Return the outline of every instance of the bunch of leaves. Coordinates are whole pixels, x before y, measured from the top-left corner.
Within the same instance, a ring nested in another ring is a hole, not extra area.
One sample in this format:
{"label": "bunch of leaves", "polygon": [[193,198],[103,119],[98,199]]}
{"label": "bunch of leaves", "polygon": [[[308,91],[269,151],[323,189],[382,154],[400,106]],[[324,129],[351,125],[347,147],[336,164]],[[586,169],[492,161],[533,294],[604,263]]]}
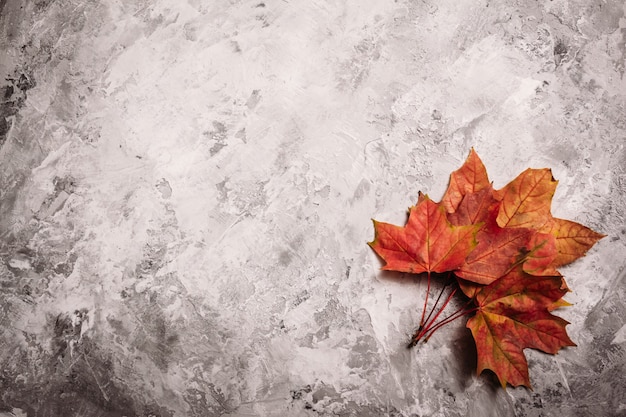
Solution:
{"label": "bunch of leaves", "polygon": [[[460,317],[470,316],[467,324],[476,343],[478,374],[487,369],[493,371],[503,387],[524,385],[530,388],[527,359],[522,351],[527,347],[554,354],[564,346],[575,346],[565,329],[568,322],[552,313],[556,308],[571,305],[562,299],[569,290],[563,277],[556,269],[583,256],[603,235],[575,222],[552,217],[551,203],[557,184],[549,169],[527,169],[499,191],[494,189],[481,160],[473,149],[461,168],[451,174],[450,182],[441,202],[437,203],[420,192],[417,204],[410,208],[407,224],[402,227],[374,220],[375,238],[369,245],[385,261],[384,270],[426,275],[427,290],[419,326],[408,347],[428,340],[436,330]],[[432,277],[441,277],[443,272],[450,278],[443,288],[452,287],[439,310],[434,314],[444,292],[439,294],[430,313],[426,315]],[[438,321],[441,314],[459,289],[467,299],[462,308]]]}

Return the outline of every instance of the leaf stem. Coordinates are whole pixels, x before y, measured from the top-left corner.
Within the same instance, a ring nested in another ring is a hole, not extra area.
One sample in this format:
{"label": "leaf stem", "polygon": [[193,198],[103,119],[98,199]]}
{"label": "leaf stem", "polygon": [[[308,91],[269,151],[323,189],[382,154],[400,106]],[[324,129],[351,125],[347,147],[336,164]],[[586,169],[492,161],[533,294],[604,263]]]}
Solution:
{"label": "leaf stem", "polygon": [[[443,319],[438,322],[437,321],[454,296],[460,288],[458,285],[454,287],[445,299],[441,307],[435,314],[435,310],[439,303],[446,289],[451,283],[451,281],[447,281],[440,292],[431,310],[427,317],[425,312],[427,303],[426,300],[420,325],[414,334],[408,346],[410,348],[416,346],[420,341],[427,342],[437,329],[459,318],[477,311],[479,307],[473,307],[469,308],[474,300],[470,299],[461,307]],[[430,275],[429,273],[428,289],[430,290]]]}
{"label": "leaf stem", "polygon": [[427,273],[427,289],[425,298],[424,305],[420,322],[420,328],[422,329],[424,328],[426,313],[427,305],[430,291],[431,281],[431,273],[429,270]]}
{"label": "leaf stem", "polygon": [[[446,288],[451,284],[450,275],[448,277],[448,281],[445,282],[435,302],[428,315],[424,321],[428,323],[433,313],[445,291]],[[421,327],[423,328],[423,324]]]}
{"label": "leaf stem", "polygon": [[465,306],[459,309],[452,314],[447,317],[434,326],[431,326],[430,328],[423,332],[425,336],[424,343],[426,343],[436,330],[447,324],[452,322],[457,319],[470,314],[478,310],[478,307],[468,309],[467,307],[470,303],[469,301]]}
{"label": "leaf stem", "polygon": [[452,298],[458,289],[458,287],[455,287],[448,295],[442,306],[435,315],[428,323],[421,332],[419,338],[423,337],[433,326],[435,322],[439,317],[449,303]]}

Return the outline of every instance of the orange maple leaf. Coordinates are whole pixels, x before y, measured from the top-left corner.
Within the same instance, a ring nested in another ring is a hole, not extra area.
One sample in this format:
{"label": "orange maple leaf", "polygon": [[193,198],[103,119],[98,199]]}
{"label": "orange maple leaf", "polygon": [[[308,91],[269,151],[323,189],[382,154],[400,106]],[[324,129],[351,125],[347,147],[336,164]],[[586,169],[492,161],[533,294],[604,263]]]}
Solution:
{"label": "orange maple leaf", "polygon": [[495,192],[495,197],[503,201],[498,217],[498,223],[503,227],[529,227],[544,233],[552,234],[556,239],[555,245],[557,253],[549,267],[554,268],[570,263],[581,257],[599,240],[605,236],[575,222],[553,217],[551,213],[551,200],[558,182],[553,178],[550,169],[527,169],[502,189]]}
{"label": "orange maple leaf", "polygon": [[550,169],[527,169],[502,189],[495,192],[496,198],[502,202],[497,220],[500,227],[529,227],[538,229],[544,226],[551,219],[550,209],[551,203],[558,181],[554,180]]}
{"label": "orange maple leaf", "polygon": [[607,235],[598,233],[576,222],[558,218],[551,218],[540,230],[545,233],[549,233],[555,237],[555,242],[557,254],[552,264],[555,267],[563,266],[572,262],[581,257],[599,240]]}

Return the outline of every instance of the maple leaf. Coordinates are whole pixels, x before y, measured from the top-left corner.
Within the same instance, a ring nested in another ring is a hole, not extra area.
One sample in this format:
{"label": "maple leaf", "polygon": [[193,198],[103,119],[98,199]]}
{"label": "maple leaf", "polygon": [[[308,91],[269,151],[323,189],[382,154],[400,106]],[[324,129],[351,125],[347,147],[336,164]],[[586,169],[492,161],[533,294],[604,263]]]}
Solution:
{"label": "maple leaf", "polygon": [[[545,259],[552,257],[551,264],[544,264],[544,274],[554,273],[556,267],[568,264],[581,257],[599,240],[605,236],[575,222],[553,217],[550,209],[551,201],[558,183],[552,176],[551,169],[528,169],[500,190],[494,191],[494,198],[501,201],[501,205],[497,220],[500,227],[527,227],[552,235],[556,239],[554,243],[550,242],[543,247],[540,256]],[[553,258],[550,252],[553,245],[555,252]]]}
{"label": "maple leaf", "polygon": [[462,292],[470,299],[474,299],[476,296],[486,285],[467,280],[457,277],[457,281]]}
{"label": "maple leaf", "polygon": [[527,359],[522,351],[526,348],[531,348],[554,354],[561,348],[567,346],[575,346],[564,329],[568,322],[561,318],[550,313],[554,308],[566,304],[560,300],[567,291],[561,276],[532,276],[524,272],[521,267],[513,270],[508,274],[479,290],[475,297],[477,307],[476,315],[468,319],[467,326],[471,331],[476,344],[478,356],[478,365],[477,370],[479,374],[487,368],[495,373],[504,388],[507,383],[513,386],[523,385],[530,388]]}
{"label": "maple leaf", "polygon": [[455,273],[458,277],[480,284],[489,284],[506,274],[518,261],[520,254],[520,249],[526,246],[534,232],[525,228],[516,229],[512,228],[501,228],[494,222],[490,222],[477,233],[478,246],[469,254],[464,263]]}
{"label": "maple leaf", "polygon": [[472,147],[468,157],[462,166],[451,174],[449,185],[442,199],[442,203],[448,213],[454,213],[466,194],[477,192],[485,188],[490,188],[491,184],[489,181],[486,169],[484,165]]}
{"label": "maple leaf", "polygon": [[501,227],[522,227],[541,228],[551,219],[550,209],[551,203],[558,181],[554,180],[550,169],[532,169],[528,168],[502,189],[495,192],[496,198],[502,202],[499,210],[497,221]]}
{"label": "maple leaf", "polygon": [[[529,227],[545,233],[552,233],[557,239],[557,247],[559,255],[555,261],[555,266],[565,265],[582,256],[600,239],[605,236],[577,223],[561,219],[553,218],[550,212],[551,200],[558,182],[552,176],[551,169],[528,169],[500,190],[493,190],[483,163],[473,148],[462,166],[451,174],[449,185],[441,201],[448,213],[455,213],[468,194],[475,204],[482,204],[484,209],[491,200],[502,201],[498,222],[501,227]],[[463,221],[455,221],[451,215],[450,219],[453,224],[475,224],[481,221],[477,217],[481,211],[476,207],[473,212],[473,218],[468,218]],[[481,194],[480,190],[489,190]]]}
{"label": "maple leaf", "polygon": [[596,232],[578,223],[572,221],[556,218],[552,218],[542,229],[545,233],[549,233],[555,237],[555,242],[557,254],[552,264],[555,267],[563,266],[572,262],[581,257],[599,240],[606,236]]}
{"label": "maple leaf", "polygon": [[444,272],[454,270],[461,266],[467,256],[476,245],[475,236],[478,227],[474,225],[454,226],[448,220],[443,206],[430,200],[427,195],[421,195],[417,204],[409,209],[409,216],[406,226],[402,227],[374,220],[375,234],[374,240],[368,243],[372,248],[387,264],[381,269],[412,273],[433,272]]}
{"label": "maple leaf", "polygon": [[454,213],[449,213],[448,218],[453,225],[463,225],[484,223],[490,220],[495,214],[497,217],[497,210],[494,214],[494,206],[500,203],[493,197],[493,189],[490,184],[489,186],[477,192],[469,193],[464,195],[461,202],[457,207]]}
{"label": "maple leaf", "polygon": [[523,270],[532,275],[560,275],[555,267],[555,260],[557,257],[556,238],[551,234],[535,232],[531,237],[527,245],[528,250],[524,257]]}
{"label": "maple leaf", "polygon": [[448,216],[452,224],[456,225],[471,224],[479,224],[479,230],[476,236],[479,245],[470,253],[461,267],[454,273],[459,277],[480,284],[489,284],[507,273],[519,260],[522,249],[527,247],[535,231],[527,228],[503,228],[498,225],[496,219],[498,215],[501,202],[497,201],[493,196],[493,189],[490,185],[480,191],[466,194],[455,212]]}

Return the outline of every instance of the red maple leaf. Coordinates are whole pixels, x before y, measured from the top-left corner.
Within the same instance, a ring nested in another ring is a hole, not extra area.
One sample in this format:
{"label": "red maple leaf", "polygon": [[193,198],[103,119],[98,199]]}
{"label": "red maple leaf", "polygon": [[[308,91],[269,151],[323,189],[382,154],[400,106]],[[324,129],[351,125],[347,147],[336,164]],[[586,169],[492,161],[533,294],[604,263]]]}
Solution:
{"label": "red maple leaf", "polygon": [[519,262],[524,248],[528,247],[532,236],[537,232],[526,228],[503,228],[498,225],[496,220],[501,203],[493,197],[493,189],[490,185],[478,192],[469,193],[464,196],[456,211],[448,216],[452,224],[459,225],[475,224],[480,228],[476,236],[479,245],[469,254],[462,265],[455,273],[459,277],[480,284],[489,284],[505,274],[515,265]]}
{"label": "red maple leaf", "polygon": [[474,225],[458,226],[452,225],[447,218],[444,208],[423,195],[417,204],[409,209],[409,216],[406,226],[402,227],[374,220],[375,238],[369,245],[387,264],[381,269],[403,272],[417,273],[428,272],[443,272],[455,270],[463,264],[467,256],[476,245],[475,235],[478,228]]}
{"label": "red maple leaf", "polygon": [[449,185],[442,199],[442,203],[449,213],[454,213],[465,195],[471,193],[475,193],[486,188],[491,188],[491,184],[488,178],[487,172],[484,165],[472,147],[468,157],[462,167],[451,174]]}
{"label": "red maple leaf", "polygon": [[530,387],[527,362],[522,349],[531,348],[554,354],[561,348],[567,346],[575,346],[564,329],[568,322],[550,313],[567,291],[561,276],[532,276],[517,268],[488,286],[482,288],[476,295],[477,313],[467,321],[467,326],[471,331],[476,342],[478,357],[478,373],[488,368],[495,373],[503,387],[508,383],[514,386],[523,385]]}

